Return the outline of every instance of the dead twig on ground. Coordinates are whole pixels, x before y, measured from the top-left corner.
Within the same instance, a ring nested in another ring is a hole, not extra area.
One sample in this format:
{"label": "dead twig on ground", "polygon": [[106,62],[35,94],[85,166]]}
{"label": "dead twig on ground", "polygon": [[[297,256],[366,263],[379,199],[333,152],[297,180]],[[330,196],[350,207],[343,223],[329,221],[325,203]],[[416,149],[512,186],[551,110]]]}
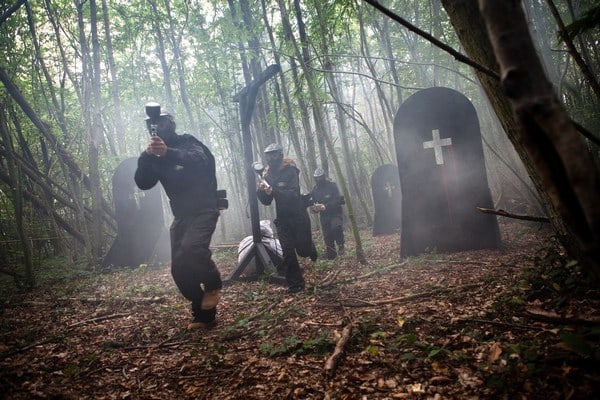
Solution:
{"label": "dead twig on ground", "polygon": [[330,357],[326,361],[324,369],[326,374],[330,377],[333,375],[339,359],[343,353],[346,344],[351,336],[352,331],[354,327],[354,322],[351,322],[344,327],[340,338],[337,342],[334,351]]}
{"label": "dead twig on ground", "polygon": [[469,318],[463,318],[465,319],[460,319],[455,322],[478,323],[492,325],[501,326],[511,328],[515,328],[524,330],[547,331],[552,331],[542,327],[527,325],[509,323],[498,321],[481,319]]}
{"label": "dead twig on ground", "polygon": [[339,305],[350,307],[374,307],[387,304],[399,302],[409,301],[438,294],[456,291],[461,291],[481,286],[484,284],[482,283],[477,283],[473,284],[470,284],[446,288],[440,288],[424,292],[389,299],[369,301],[349,298],[348,300],[354,301],[359,303],[347,303],[343,301],[339,301]]}
{"label": "dead twig on ground", "polygon": [[[342,284],[349,283],[353,282],[357,280],[362,280],[378,274],[381,274],[402,266],[406,265],[408,261],[406,260],[398,264],[393,264],[367,273],[362,275],[358,276],[339,281],[332,280],[328,282],[316,285],[310,289],[316,289],[323,288],[337,284]],[[337,276],[335,274],[335,279]]]}
{"label": "dead twig on ground", "polygon": [[108,315],[94,318],[77,322],[73,324],[68,325],[69,330],[70,329],[75,328],[75,327],[92,323],[100,322],[106,320],[114,319],[123,317],[131,315],[128,313],[118,313],[116,314]]}
{"label": "dead twig on ground", "polygon": [[600,317],[583,318],[573,315],[561,315],[554,312],[538,309],[529,308],[525,312],[524,317],[541,321],[555,324],[560,325],[596,325],[600,324]]}

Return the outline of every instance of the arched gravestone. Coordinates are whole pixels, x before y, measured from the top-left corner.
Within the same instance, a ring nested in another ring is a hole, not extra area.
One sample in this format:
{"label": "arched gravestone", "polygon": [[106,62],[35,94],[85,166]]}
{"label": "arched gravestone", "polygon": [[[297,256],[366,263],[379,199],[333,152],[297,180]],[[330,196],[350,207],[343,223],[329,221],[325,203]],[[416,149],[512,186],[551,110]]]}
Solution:
{"label": "arched gravestone", "polygon": [[165,225],[162,203],[160,184],[147,191],[138,190],[134,180],[134,175],[137,168],[137,158],[127,158],[119,164],[115,170],[112,180],[113,199],[117,223],[117,236],[102,263],[102,268],[121,267],[136,267],[142,264],[149,264],[168,262],[170,255],[169,233]]}
{"label": "arched gravestone", "polygon": [[401,225],[401,207],[402,195],[398,170],[397,166],[389,164],[378,167],[373,173],[371,179],[371,185],[374,203],[374,215],[373,236],[395,233],[399,232]]}
{"label": "arched gravestone", "polygon": [[463,94],[448,88],[436,87],[422,90],[409,97],[400,107],[394,120],[394,134],[402,194],[401,257],[419,254],[427,250],[456,251],[498,247],[500,243],[500,233],[495,215],[480,213],[475,207],[494,208],[487,180],[479,123],[474,107]]}

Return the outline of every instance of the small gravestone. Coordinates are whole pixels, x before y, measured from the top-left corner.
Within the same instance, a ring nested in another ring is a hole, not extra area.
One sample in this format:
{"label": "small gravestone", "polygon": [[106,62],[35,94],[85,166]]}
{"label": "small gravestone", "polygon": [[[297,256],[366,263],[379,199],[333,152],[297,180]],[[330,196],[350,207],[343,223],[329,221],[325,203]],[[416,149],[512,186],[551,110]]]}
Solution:
{"label": "small gravestone", "polygon": [[437,87],[422,90],[409,97],[400,107],[395,117],[394,134],[402,194],[401,256],[406,257],[428,251],[457,251],[499,247],[500,235],[495,215],[481,213],[476,207],[494,208],[487,180],[479,123],[475,109],[469,100],[459,92],[448,88]]}
{"label": "small gravestone", "polygon": [[102,263],[102,268],[121,267],[136,267],[142,264],[151,264],[168,262],[170,256],[169,237],[164,218],[160,185],[145,191],[138,190],[134,180],[134,175],[137,168],[137,158],[128,158],[121,162],[115,170],[112,180],[113,199],[117,224],[117,235]]}
{"label": "small gravestone", "polygon": [[399,232],[401,225],[401,207],[402,195],[398,170],[397,166],[389,164],[385,164],[377,168],[372,175],[371,179],[371,183],[374,205],[374,215],[373,236],[390,234]]}

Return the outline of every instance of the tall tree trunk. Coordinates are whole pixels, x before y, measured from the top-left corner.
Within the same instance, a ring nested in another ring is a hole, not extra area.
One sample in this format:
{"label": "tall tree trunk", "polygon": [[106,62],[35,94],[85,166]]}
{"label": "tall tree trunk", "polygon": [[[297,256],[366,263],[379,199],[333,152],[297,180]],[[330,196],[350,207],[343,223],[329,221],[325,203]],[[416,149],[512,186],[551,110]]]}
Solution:
{"label": "tall tree trunk", "polygon": [[[321,50],[322,54],[321,58],[322,68],[326,71],[325,78],[328,85],[330,94],[334,100],[336,121],[342,149],[345,161],[347,179],[351,182],[355,189],[356,196],[354,196],[358,201],[362,208],[368,225],[372,225],[372,220],[367,203],[362,195],[361,186],[356,176],[354,166],[350,161],[352,158],[350,152],[349,140],[348,136],[346,114],[344,110],[344,100],[342,91],[339,90],[336,77],[331,71],[333,62],[330,58],[329,53],[328,40],[332,40],[332,38],[328,38],[326,25],[319,0],[316,0],[313,4],[317,14],[321,32]],[[327,163],[327,158],[323,157],[322,165],[328,174],[329,170]],[[344,175],[337,175],[337,181],[344,179]]]}
{"label": "tall tree trunk", "polygon": [[[283,17],[282,20],[285,31],[291,33],[288,37],[295,51],[296,55],[299,60],[308,88],[308,93],[313,105],[313,112],[315,124],[321,138],[323,139],[335,168],[337,176],[342,176],[342,170],[330,136],[325,128],[321,108],[321,102],[317,97],[317,89],[312,77],[312,72],[310,67],[308,54],[302,52],[299,47],[293,36],[289,20]],[[366,263],[364,252],[362,246],[362,242],[356,225],[352,203],[345,180],[341,180],[338,182],[342,192],[347,200],[348,215],[354,234],[357,260],[362,264]],[[285,7],[281,0],[278,1],[283,16]],[[296,7],[296,15],[297,19],[302,19],[298,14],[300,10]],[[307,44],[302,47],[307,49]]]}
{"label": "tall tree trunk", "polygon": [[198,127],[195,120],[188,97],[188,90],[185,75],[185,69],[184,65],[185,57],[180,50],[178,35],[176,33],[175,20],[174,22],[169,0],[164,0],[166,10],[169,23],[169,34],[172,44],[173,57],[177,68],[177,73],[179,84],[179,90],[182,102],[184,106],[192,131],[197,134],[198,132]]}
{"label": "tall tree trunk", "polygon": [[111,28],[108,9],[106,0],[101,0],[103,20],[106,44],[106,52],[111,79],[111,92],[113,100],[114,118],[113,124],[119,156],[122,157],[127,154],[127,150],[126,141],[124,133],[122,114],[120,102],[119,87],[119,80],[114,55],[112,43]]}
{"label": "tall tree trunk", "polygon": [[[278,77],[281,87],[278,91],[281,95],[283,99],[283,107],[287,124],[289,131],[289,135],[302,170],[307,170],[307,166],[301,144],[294,114],[294,108],[290,99],[289,91],[290,91],[287,77],[283,74],[279,74]],[[270,43],[273,49],[277,47],[273,31],[268,18],[265,0],[261,0],[262,12],[263,21],[268,33]],[[281,65],[281,58],[279,53],[275,51],[274,58],[276,63]]]}
{"label": "tall tree trunk", "polygon": [[[51,0],[45,0],[45,7],[49,21],[52,26],[54,34],[54,38],[56,41],[56,47],[58,48],[60,55],[60,60],[63,70],[71,84],[80,103],[83,104],[82,97],[82,91],[80,83],[75,75],[71,70],[66,53],[63,46],[61,32],[63,31],[57,20],[54,9],[51,4]],[[69,138],[68,132],[65,132],[65,136]],[[60,108],[63,112],[62,108]]]}
{"label": "tall tree trunk", "polygon": [[165,41],[159,21],[161,21],[162,17],[157,8],[156,0],[148,0],[152,10],[152,16],[151,20],[152,24],[152,31],[156,38],[156,51],[162,68],[163,78],[163,84],[165,89],[166,103],[166,108],[173,110],[175,104],[171,83],[171,76],[170,67],[166,57]]}
{"label": "tall tree trunk", "polygon": [[94,269],[100,262],[103,252],[104,243],[103,236],[102,203],[101,183],[99,162],[100,148],[103,136],[102,132],[100,88],[100,77],[101,73],[100,50],[97,26],[97,9],[96,0],[89,0],[92,50],[91,89],[90,115],[91,113],[90,130],[89,155],[89,173],[91,186],[92,210],[92,226],[91,224],[93,265]]}
{"label": "tall tree trunk", "polygon": [[[311,184],[309,177],[311,175],[307,170],[312,168],[316,168],[316,152],[313,133],[313,129],[310,120],[309,112],[311,108],[302,95],[300,94],[296,96],[300,110],[306,146],[305,157],[309,161],[303,163],[303,170],[308,173],[303,174],[304,182],[308,188]],[[288,10],[282,0],[277,0],[282,20],[282,26],[285,36],[292,46],[296,57],[289,60],[294,84],[294,92],[301,93],[304,89],[298,68],[298,64],[296,61],[300,62],[300,65],[303,72],[307,72],[302,67],[303,60],[302,53],[295,38],[290,19]],[[315,119],[315,128],[318,132],[317,122]],[[299,159],[303,153],[297,153]],[[313,104],[313,108],[318,106]]]}
{"label": "tall tree trunk", "polygon": [[511,104],[518,126],[516,134],[533,163],[532,168],[536,170],[540,185],[548,196],[551,207],[550,218],[570,253],[582,261],[600,281],[600,203],[597,198],[600,191],[600,174],[582,138],[558,101],[545,75],[530,37],[520,1],[496,1],[480,0],[480,6],[500,68],[503,88]]}
{"label": "tall tree trunk", "polygon": [[393,124],[395,111],[390,104],[384,90],[378,80],[378,74],[371,60],[370,52],[366,30],[363,19],[363,13],[364,7],[359,7],[358,12],[360,36],[360,48],[365,64],[369,70],[370,75],[373,77],[375,86],[377,93],[377,98],[381,106],[381,111],[383,114],[385,123],[384,127],[387,134],[388,142],[393,143],[390,139],[393,137]]}
{"label": "tall tree trunk", "polygon": [[48,90],[51,103],[47,105],[47,109],[52,113],[57,121],[59,126],[66,137],[69,137],[68,131],[66,127],[66,124],[63,113],[61,112],[59,104],[54,88],[53,80],[44,62],[44,58],[40,47],[35,27],[35,24],[31,8],[28,2],[26,2],[25,6],[27,13],[28,21],[33,43],[35,48],[36,62],[44,77],[46,83],[46,87]]}
{"label": "tall tree trunk", "polygon": [[[572,226],[564,207],[575,206],[574,210],[580,217],[573,216],[578,223],[586,222],[582,218],[585,214],[577,202],[578,193],[572,192],[571,183],[567,181],[568,167],[559,157],[564,149],[556,148],[543,126],[535,126],[534,115],[529,116],[529,120],[519,129],[514,119],[511,104],[500,82],[486,74],[475,71],[505,131],[523,162],[536,188],[543,206],[552,222],[555,231],[569,252],[588,265],[591,271],[598,272],[598,221],[596,217],[584,224],[588,232],[587,238],[578,237],[582,227]],[[505,61],[511,60],[498,43],[493,48],[489,39],[484,21],[476,3],[469,0],[441,0],[463,46],[469,57],[482,65],[495,70],[499,68],[493,51],[499,52],[499,56],[507,57]],[[509,21],[511,28],[503,27],[503,33],[514,32],[504,42],[507,48],[510,40],[514,40],[520,47],[530,40],[519,1],[507,1],[495,2],[508,8],[495,14],[488,13],[492,7],[482,1],[482,5],[487,7],[486,18],[495,36],[499,33],[492,27],[496,23]],[[516,107],[519,101],[532,94],[530,84],[522,80],[525,76],[535,81],[541,78],[546,83],[542,70],[535,70],[539,75],[532,75],[521,69],[522,65],[514,64],[518,68],[511,71],[504,70],[503,79],[510,78],[506,83],[514,83],[519,77],[516,73],[525,74],[518,81],[526,86],[522,88],[510,88],[515,92],[510,94]],[[594,166],[586,173],[590,174],[584,181],[593,181],[589,189],[579,188],[585,191],[592,190],[597,198],[598,188],[596,170]],[[516,57],[524,57],[531,62],[531,57],[536,55],[533,48],[514,48]],[[561,173],[555,179],[565,179],[561,182],[552,182],[552,177],[547,174],[552,172]],[[573,133],[567,124],[559,127],[567,130],[569,136]],[[564,137],[576,144],[581,138]],[[589,260],[589,255],[596,252],[596,261]],[[535,84],[535,90],[543,89],[543,85]],[[548,93],[544,93],[545,99],[550,100]],[[544,156],[543,151],[554,152]],[[518,118],[526,118],[527,114],[522,114]],[[545,108],[555,103],[553,99]],[[532,111],[524,108],[518,112]],[[587,153],[584,151],[575,157]],[[512,65],[507,63],[504,68]],[[516,31],[519,36],[513,36]]]}

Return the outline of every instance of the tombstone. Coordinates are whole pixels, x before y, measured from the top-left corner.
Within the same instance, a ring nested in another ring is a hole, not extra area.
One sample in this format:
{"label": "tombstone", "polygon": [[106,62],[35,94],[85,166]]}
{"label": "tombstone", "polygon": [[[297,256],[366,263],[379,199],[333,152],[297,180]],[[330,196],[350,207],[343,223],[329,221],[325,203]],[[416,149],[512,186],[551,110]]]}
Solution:
{"label": "tombstone", "polygon": [[399,233],[401,226],[401,206],[402,196],[399,175],[397,166],[389,164],[378,167],[373,173],[371,179],[371,183],[374,205],[374,215],[373,236],[383,235],[395,233]]}
{"label": "tombstone", "polygon": [[410,96],[400,107],[394,120],[394,134],[402,194],[401,256],[405,257],[436,250],[448,252],[498,247],[500,243],[499,229],[495,215],[482,213],[475,207],[494,208],[487,180],[479,123],[474,107],[463,94],[448,88],[436,87],[422,90]]}
{"label": "tombstone", "polygon": [[112,179],[113,195],[117,225],[117,235],[102,263],[102,268],[107,269],[113,267],[130,267],[134,268],[142,264],[155,264],[168,262],[170,258],[170,249],[169,234],[164,218],[160,183],[150,190],[142,191],[137,188],[134,179],[134,175],[137,168],[137,158],[133,157],[124,160],[116,168]]}

